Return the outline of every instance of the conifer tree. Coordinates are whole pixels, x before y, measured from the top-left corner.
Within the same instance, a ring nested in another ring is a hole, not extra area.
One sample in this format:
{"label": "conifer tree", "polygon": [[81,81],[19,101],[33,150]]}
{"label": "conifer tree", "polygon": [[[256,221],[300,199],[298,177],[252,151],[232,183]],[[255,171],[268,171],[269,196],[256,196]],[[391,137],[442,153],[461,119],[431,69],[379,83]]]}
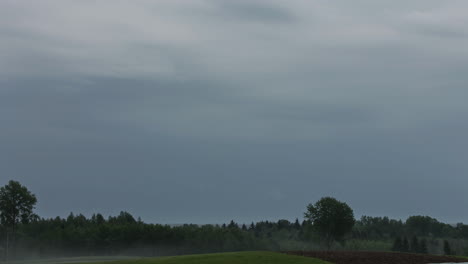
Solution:
{"label": "conifer tree", "polygon": [[238,227],[237,223],[234,222],[234,220],[231,220],[228,226],[228,228],[233,229],[237,229]]}
{"label": "conifer tree", "polygon": [[404,237],[403,239],[402,246],[402,250],[400,251],[405,252],[409,252],[410,248],[409,247],[409,243],[407,237]]}
{"label": "conifer tree", "polygon": [[402,251],[403,245],[402,246],[402,241],[401,237],[397,237],[394,242],[393,246],[392,247],[392,251],[396,251],[397,252]]}
{"label": "conifer tree", "polygon": [[300,225],[299,221],[297,217],[294,224],[294,228],[298,230],[301,228],[301,223]]}
{"label": "conifer tree", "polygon": [[452,251],[449,243],[447,240],[444,240],[444,254],[447,255],[452,255]]}
{"label": "conifer tree", "polygon": [[412,252],[416,253],[420,251],[419,243],[417,242],[419,242],[417,237],[415,236],[414,235],[411,241],[410,252]]}
{"label": "conifer tree", "polygon": [[419,248],[419,253],[426,254],[428,253],[427,243],[426,239],[422,239],[420,243],[419,244],[420,250]]}

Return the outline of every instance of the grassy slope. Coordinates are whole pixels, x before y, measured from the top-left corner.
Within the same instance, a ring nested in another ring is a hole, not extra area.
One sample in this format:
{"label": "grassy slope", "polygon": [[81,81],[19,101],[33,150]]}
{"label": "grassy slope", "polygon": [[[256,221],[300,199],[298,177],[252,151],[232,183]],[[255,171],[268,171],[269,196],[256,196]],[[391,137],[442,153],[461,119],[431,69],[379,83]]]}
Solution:
{"label": "grassy slope", "polygon": [[113,264],[329,264],[329,263],[321,260],[299,256],[295,256],[271,252],[234,252],[232,253],[206,254],[168,257],[156,258],[147,258],[132,260],[126,260],[111,262]]}
{"label": "grassy slope", "polygon": [[[97,263],[121,260],[133,260],[136,258],[135,257],[113,256],[110,256],[106,257],[79,257],[65,258],[43,259],[30,260],[18,261],[10,261],[9,264],[68,264],[91,263]],[[0,264],[6,264],[6,262],[0,261]]]}

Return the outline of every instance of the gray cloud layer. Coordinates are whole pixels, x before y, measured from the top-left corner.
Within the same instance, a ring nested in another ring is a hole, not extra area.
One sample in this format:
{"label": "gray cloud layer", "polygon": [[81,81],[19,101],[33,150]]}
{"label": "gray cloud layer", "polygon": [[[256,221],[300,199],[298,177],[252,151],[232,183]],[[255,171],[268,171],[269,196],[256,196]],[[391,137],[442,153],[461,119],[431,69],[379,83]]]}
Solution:
{"label": "gray cloud layer", "polygon": [[328,194],[348,202],[360,214],[404,217],[414,214],[428,214],[450,222],[468,221],[468,215],[462,210],[468,202],[463,190],[468,183],[466,159],[467,112],[468,33],[465,1],[399,1],[386,4],[369,1],[168,1],[74,1],[1,1],[0,6],[0,135],[1,184],[12,178],[23,182],[39,196],[39,214],[47,216],[64,215],[71,211],[89,213],[100,211],[108,214],[128,210],[146,220],[166,223],[240,221],[301,217],[306,204]]}

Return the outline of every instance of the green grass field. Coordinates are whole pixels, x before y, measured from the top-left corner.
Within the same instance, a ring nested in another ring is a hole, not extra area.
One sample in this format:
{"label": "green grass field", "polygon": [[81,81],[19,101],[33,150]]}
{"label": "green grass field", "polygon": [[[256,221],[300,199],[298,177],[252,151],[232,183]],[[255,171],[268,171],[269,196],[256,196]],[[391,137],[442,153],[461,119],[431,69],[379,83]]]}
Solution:
{"label": "green grass field", "polygon": [[[114,256],[104,257],[81,257],[65,258],[43,259],[32,260],[16,261],[11,261],[7,264],[65,264],[98,263],[107,263],[119,260],[135,260],[135,257]],[[5,264],[6,262],[0,261],[0,264]]]}
{"label": "green grass field", "polygon": [[[95,264],[330,264],[327,262],[316,259],[271,252],[234,252],[232,253],[202,254],[198,255],[189,255],[168,257],[152,258],[127,259],[109,262],[107,261],[89,262],[88,259],[81,259],[88,264],[92,263]],[[36,264],[63,263],[79,263],[78,259],[72,259],[74,260],[69,262],[64,260],[57,262],[39,261],[33,263]]]}

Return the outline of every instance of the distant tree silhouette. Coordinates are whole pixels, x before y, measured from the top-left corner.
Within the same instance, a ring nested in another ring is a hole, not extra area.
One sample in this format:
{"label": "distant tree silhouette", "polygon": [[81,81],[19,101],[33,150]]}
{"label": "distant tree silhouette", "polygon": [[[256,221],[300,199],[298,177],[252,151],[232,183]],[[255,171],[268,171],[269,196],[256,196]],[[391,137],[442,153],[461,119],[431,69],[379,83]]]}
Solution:
{"label": "distant tree silhouette", "polygon": [[279,220],[277,223],[278,228],[280,229],[284,229],[289,228],[290,224],[291,223],[287,220],[281,219],[283,220]]}
{"label": "distant tree silhouette", "polygon": [[437,235],[442,233],[445,225],[439,222],[434,218],[427,216],[410,216],[406,221],[405,225],[406,223],[407,231],[411,234],[415,234],[413,235],[420,236]]}
{"label": "distant tree silhouette", "polygon": [[449,243],[447,240],[444,240],[444,248],[443,246],[444,254],[447,255],[451,255],[453,254]]}
{"label": "distant tree silhouette", "polygon": [[419,249],[418,253],[427,254],[428,252],[427,242],[426,239],[422,239],[419,244]]}
{"label": "distant tree silhouette", "polygon": [[231,220],[228,226],[228,228],[233,229],[238,229],[239,228],[237,224],[237,223],[234,222],[234,220]]}
{"label": "distant tree silhouette", "polygon": [[300,225],[299,221],[297,217],[294,223],[294,227],[297,231],[298,230],[301,228],[301,223]]}
{"label": "distant tree silhouette", "polygon": [[412,252],[416,253],[420,251],[420,248],[418,238],[415,236],[413,236],[411,240],[410,251],[411,252]]}
{"label": "distant tree silhouette", "polygon": [[409,252],[410,250],[409,242],[408,241],[407,237],[404,237],[402,243],[402,250],[400,251],[405,252]]}
{"label": "distant tree silhouette", "polygon": [[307,210],[304,214],[305,218],[311,222],[314,228],[318,233],[320,235],[326,246],[327,250],[329,250],[334,242],[343,239],[346,234],[351,231],[355,223],[353,211],[346,203],[337,200],[331,197],[322,198],[314,204],[310,204],[307,206]]}
{"label": "distant tree silhouette", "polygon": [[8,184],[0,188],[0,224],[6,227],[6,259],[8,262],[10,245],[10,233],[12,236],[11,244],[14,252],[16,247],[16,232],[17,226],[21,223],[26,224],[33,220],[38,218],[33,211],[37,202],[37,197],[17,181],[10,180]]}
{"label": "distant tree silhouette", "polygon": [[101,216],[103,215],[99,213],[97,214],[95,220],[96,218],[96,223],[99,225],[101,225],[105,223],[105,220],[103,216]]}
{"label": "distant tree silhouette", "polygon": [[403,251],[403,243],[401,237],[397,237],[394,242],[392,247],[392,251],[394,251],[398,252]]}

